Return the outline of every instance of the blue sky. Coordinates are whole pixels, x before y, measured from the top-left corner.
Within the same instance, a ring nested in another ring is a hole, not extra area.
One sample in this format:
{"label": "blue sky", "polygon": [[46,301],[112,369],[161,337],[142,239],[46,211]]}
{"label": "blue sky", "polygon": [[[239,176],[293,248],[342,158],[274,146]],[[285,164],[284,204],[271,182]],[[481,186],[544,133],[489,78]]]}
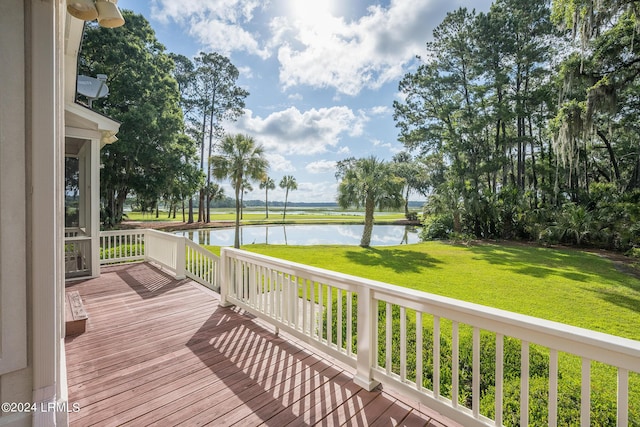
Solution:
{"label": "blue sky", "polygon": [[[416,68],[416,55],[423,55],[425,43],[431,39],[433,30],[448,12],[463,6],[487,12],[491,0],[268,0],[119,0],[118,7],[142,14],[150,21],[158,39],[169,51],[193,58],[201,51],[218,52],[227,56],[240,71],[239,85],[249,91],[244,115],[236,122],[225,125],[228,132],[249,134],[265,147],[270,166],[269,174],[277,184],[283,175],[292,174],[298,182],[298,190],[289,193],[289,200],[296,202],[333,202],[336,198],[335,162],[351,156],[358,158],[373,155],[387,161],[404,148],[397,141],[398,134],[393,118],[393,101],[399,99],[398,83],[404,74]],[[269,193],[269,200],[284,200],[284,191],[278,188]],[[244,199],[264,199],[264,194],[255,183],[255,192],[246,195]],[[233,195],[230,187],[224,182],[226,194]]]}

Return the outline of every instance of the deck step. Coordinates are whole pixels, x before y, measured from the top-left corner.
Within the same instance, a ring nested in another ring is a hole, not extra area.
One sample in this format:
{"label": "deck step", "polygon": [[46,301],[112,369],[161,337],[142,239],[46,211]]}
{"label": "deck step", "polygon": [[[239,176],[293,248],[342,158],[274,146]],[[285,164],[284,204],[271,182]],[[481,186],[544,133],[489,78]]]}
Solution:
{"label": "deck step", "polygon": [[82,300],[78,291],[69,291],[65,293],[66,319],[66,336],[73,336],[85,333],[88,316],[85,310]]}

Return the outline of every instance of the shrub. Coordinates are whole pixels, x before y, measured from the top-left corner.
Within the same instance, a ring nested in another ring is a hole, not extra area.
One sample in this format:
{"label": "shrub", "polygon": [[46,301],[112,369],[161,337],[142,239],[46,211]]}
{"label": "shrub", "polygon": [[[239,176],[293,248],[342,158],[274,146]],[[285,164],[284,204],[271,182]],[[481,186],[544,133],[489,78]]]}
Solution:
{"label": "shrub", "polygon": [[[529,353],[529,426],[548,426],[549,358],[548,349],[535,345],[530,345]],[[504,341],[503,374],[503,425],[508,426],[519,426],[520,420],[521,340],[505,336]],[[495,374],[496,334],[482,330],[480,337],[480,412],[491,419],[495,418]],[[580,425],[580,370],[573,371],[570,363],[560,364],[558,375],[558,425]],[[591,424],[601,426],[616,426],[616,394],[607,373],[599,369],[597,373],[593,371],[591,401]],[[387,348],[391,353],[391,372],[399,376],[401,356],[400,307],[392,304],[391,347],[386,346],[386,303],[378,302],[378,345],[377,364],[385,368]],[[467,325],[459,325],[459,403],[471,409],[472,403],[473,329]],[[441,323],[440,350],[440,394],[445,397],[452,398],[452,343],[449,322],[445,321]],[[422,327],[422,386],[433,391],[433,328],[430,315],[424,315]],[[416,382],[416,332],[415,311],[406,309],[406,379]],[[336,303],[334,298],[333,316],[334,340],[336,335]],[[630,407],[630,422],[636,422],[638,414]],[[346,345],[346,322],[344,317],[342,346]],[[353,347],[355,352],[357,340],[355,326],[353,330]],[[353,313],[357,313],[357,300],[354,294]],[[346,298],[343,298],[343,317],[346,312]]]}
{"label": "shrub", "polygon": [[626,254],[627,256],[640,260],[640,247],[634,247],[630,249],[626,252]]}
{"label": "shrub", "polygon": [[116,257],[116,255],[119,257],[128,257],[132,256],[136,254],[144,253],[144,244],[122,244],[107,249],[102,247],[100,249],[100,259],[112,259]]}
{"label": "shrub", "polygon": [[432,215],[426,216],[423,222],[423,228],[420,234],[420,238],[424,241],[438,239],[448,239],[453,231],[453,218],[449,215]]}
{"label": "shrub", "polygon": [[418,219],[418,213],[414,211],[413,211],[406,213],[405,218],[409,221],[417,221]]}

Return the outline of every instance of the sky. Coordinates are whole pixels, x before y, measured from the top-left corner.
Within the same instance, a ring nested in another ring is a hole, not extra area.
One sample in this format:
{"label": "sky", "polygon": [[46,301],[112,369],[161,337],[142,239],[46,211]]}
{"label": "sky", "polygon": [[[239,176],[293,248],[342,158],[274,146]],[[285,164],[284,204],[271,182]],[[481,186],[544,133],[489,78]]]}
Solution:
{"label": "sky", "polygon": [[[414,71],[418,63],[416,55],[425,55],[425,43],[432,39],[432,31],[449,12],[463,6],[481,13],[489,10],[491,0],[119,0],[118,6],[143,15],[150,22],[158,40],[171,52],[181,54],[193,59],[200,52],[217,52],[228,57],[241,73],[236,84],[251,93],[245,100],[245,112],[237,121],[225,125],[226,132],[248,134],[264,147],[270,166],[269,175],[276,183],[276,189],[269,192],[269,200],[284,201],[285,192],[277,186],[284,175],[294,175],[299,188],[289,193],[290,202],[335,202],[337,193],[334,163],[349,157],[361,158],[373,155],[382,160],[389,160],[402,149],[393,117],[393,101],[402,99],[397,84],[406,73]],[[254,199],[264,200],[264,192],[254,183],[254,191],[245,195],[245,200]],[[233,192],[227,183],[222,183],[227,195],[232,197]]]}

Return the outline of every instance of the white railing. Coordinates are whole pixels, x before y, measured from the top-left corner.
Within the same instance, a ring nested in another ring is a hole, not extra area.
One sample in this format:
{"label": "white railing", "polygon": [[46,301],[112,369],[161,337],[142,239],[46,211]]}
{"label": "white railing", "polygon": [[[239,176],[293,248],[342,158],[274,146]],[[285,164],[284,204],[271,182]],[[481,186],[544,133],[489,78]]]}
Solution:
{"label": "white railing", "polygon": [[[238,250],[223,248],[221,253],[222,273],[221,299],[223,304],[234,304],[353,367],[357,384],[370,389],[381,383],[421,402],[466,426],[487,426],[545,424],[553,426],[567,422],[567,412],[578,413],[567,423],[581,426],[600,425],[599,410],[607,410],[607,402],[593,401],[607,391],[613,395],[609,417],[618,426],[636,425],[640,403],[636,402],[633,415],[629,411],[630,399],[640,399],[640,342],[434,295]],[[530,420],[530,406],[545,405],[543,413],[535,412],[535,419]],[[511,404],[515,400],[519,406],[515,413]],[[630,388],[630,377],[635,388]]]}
{"label": "white railing", "polygon": [[85,229],[78,227],[65,227],[65,238],[70,237],[86,236],[86,234]]}
{"label": "white railing", "polygon": [[219,257],[183,236],[185,244],[186,260],[185,268],[186,272],[186,276],[202,284],[215,291],[219,291],[220,287],[219,280]]}
{"label": "white railing", "polygon": [[91,258],[91,238],[76,235],[75,237],[65,237],[64,249],[65,251],[65,278],[75,277],[85,275],[90,272]]}
{"label": "white railing", "polygon": [[200,247],[184,237],[154,230],[132,230],[104,231],[100,233],[100,265],[137,261],[146,261],[154,263],[174,274],[177,279],[188,277],[214,290],[219,290],[219,274],[218,270],[219,258],[214,254]]}
{"label": "white railing", "polygon": [[118,230],[114,231],[104,231],[100,232],[100,265],[124,262],[141,261],[146,259],[145,235],[147,230]]}
{"label": "white railing", "polygon": [[[479,426],[566,424],[587,426],[603,424],[623,426],[637,425],[640,415],[640,342],[512,313],[238,250],[223,247],[220,258],[185,238],[151,230],[101,232],[101,264],[145,260],[169,269],[178,277],[186,276],[221,293],[221,304],[235,304],[354,368],[356,383],[368,389],[380,384],[395,389],[466,425]],[[599,397],[604,393],[614,395],[610,402]],[[606,423],[598,411],[610,411]],[[567,413],[578,413],[567,421]]]}
{"label": "white railing", "polygon": [[175,274],[177,279],[181,279],[185,277],[185,239],[179,236],[154,230],[146,230],[145,239],[146,254],[147,260],[157,263]]}

